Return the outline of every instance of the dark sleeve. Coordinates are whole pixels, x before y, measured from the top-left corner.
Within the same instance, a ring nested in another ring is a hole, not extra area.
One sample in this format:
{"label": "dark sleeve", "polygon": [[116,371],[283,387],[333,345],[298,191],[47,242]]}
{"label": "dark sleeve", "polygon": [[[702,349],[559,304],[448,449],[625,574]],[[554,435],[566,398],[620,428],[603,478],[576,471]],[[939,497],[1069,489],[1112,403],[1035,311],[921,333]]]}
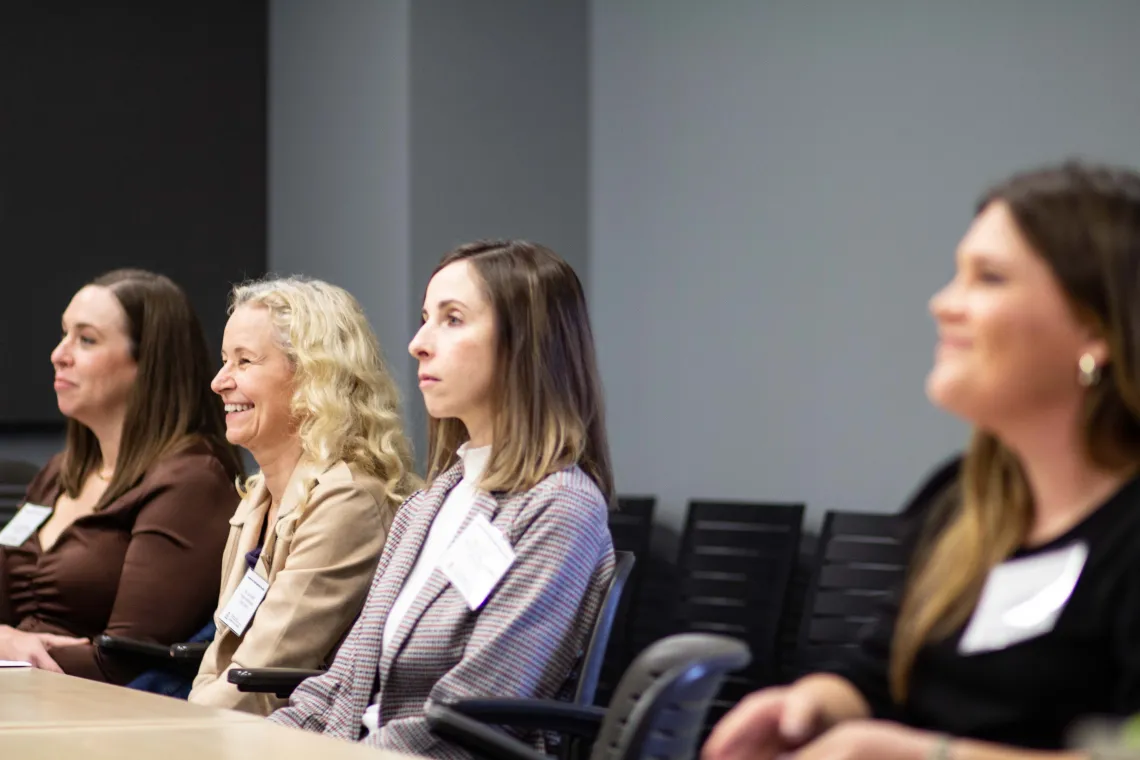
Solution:
{"label": "dark sleeve", "polygon": [[[823,668],[824,672],[831,672],[846,678],[864,697],[871,709],[873,717],[888,720],[902,720],[902,709],[891,697],[889,685],[889,667],[892,641],[906,582],[905,576],[891,589],[878,610],[875,620],[867,626],[856,648]],[[951,490],[957,487],[962,457],[955,456],[939,466],[934,472],[908,500],[900,513],[895,530],[908,558],[908,574],[925,532],[939,528],[946,516],[941,508],[950,503]]]}
{"label": "dark sleeve", "polygon": [[[54,485],[58,477],[62,454],[56,454],[37,474],[29,484],[25,492],[24,503],[30,502],[43,505],[44,497]],[[19,622],[16,618],[10,599],[9,557],[4,547],[0,547],[0,625],[16,626]]]}
{"label": "dark sleeve", "polygon": [[1133,570],[1124,581],[1125,587],[1109,598],[1116,611],[1117,617],[1112,636],[1115,658],[1118,664],[1118,680],[1113,700],[1115,715],[1134,715],[1140,712],[1140,562],[1133,562]]}
{"label": "dark sleeve", "polygon": [[[187,640],[208,621],[216,603],[222,553],[228,533],[228,521],[239,500],[236,490],[219,462],[211,457],[193,456],[173,461],[143,497],[145,501],[137,512],[115,599],[105,633],[166,644]],[[90,679],[125,684],[139,673],[137,669],[112,657],[102,658],[92,644],[53,650],[52,656],[66,673]]]}

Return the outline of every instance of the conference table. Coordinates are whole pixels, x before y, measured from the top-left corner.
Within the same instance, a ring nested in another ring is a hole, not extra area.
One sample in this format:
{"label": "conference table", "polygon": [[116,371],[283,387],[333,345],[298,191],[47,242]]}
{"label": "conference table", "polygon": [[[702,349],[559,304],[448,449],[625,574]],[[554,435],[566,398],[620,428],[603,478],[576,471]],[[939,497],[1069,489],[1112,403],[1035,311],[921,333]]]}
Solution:
{"label": "conference table", "polygon": [[294,729],[281,727],[249,714],[191,704],[184,701],[30,668],[0,668],[0,757],[39,760],[74,757],[89,760],[141,760],[146,757],[167,760],[250,760],[261,755],[281,760],[319,757],[324,760],[410,760],[411,756],[382,751]]}

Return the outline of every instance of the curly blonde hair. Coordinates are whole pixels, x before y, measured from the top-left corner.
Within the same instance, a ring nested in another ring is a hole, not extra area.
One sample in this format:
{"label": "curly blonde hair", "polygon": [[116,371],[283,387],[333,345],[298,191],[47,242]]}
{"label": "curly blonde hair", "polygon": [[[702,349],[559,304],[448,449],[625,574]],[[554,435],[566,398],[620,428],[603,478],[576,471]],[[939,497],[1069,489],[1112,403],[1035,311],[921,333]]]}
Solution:
{"label": "curly blonde hair", "polygon": [[[323,468],[341,460],[361,471],[385,482],[391,503],[398,506],[421,485],[413,470],[412,448],[403,427],[397,388],[383,360],[379,342],[357,300],[344,289],[316,279],[292,276],[247,282],[233,288],[229,314],[244,306],[266,308],[277,331],[275,338],[290,361],[294,372],[291,411],[298,424],[298,433],[305,456]],[[244,497],[260,479],[260,472],[247,479],[241,489]],[[302,507],[314,483],[305,482]]]}

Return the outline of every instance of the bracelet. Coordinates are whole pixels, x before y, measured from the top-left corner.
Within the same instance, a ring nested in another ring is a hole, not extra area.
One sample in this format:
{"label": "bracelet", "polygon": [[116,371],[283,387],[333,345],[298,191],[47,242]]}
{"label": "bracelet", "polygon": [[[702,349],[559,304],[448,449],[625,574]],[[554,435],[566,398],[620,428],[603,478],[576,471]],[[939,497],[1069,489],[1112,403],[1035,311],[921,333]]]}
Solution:
{"label": "bracelet", "polygon": [[927,756],[925,760],[950,760],[951,752],[951,745],[953,737],[948,734],[941,734],[937,736],[936,741]]}

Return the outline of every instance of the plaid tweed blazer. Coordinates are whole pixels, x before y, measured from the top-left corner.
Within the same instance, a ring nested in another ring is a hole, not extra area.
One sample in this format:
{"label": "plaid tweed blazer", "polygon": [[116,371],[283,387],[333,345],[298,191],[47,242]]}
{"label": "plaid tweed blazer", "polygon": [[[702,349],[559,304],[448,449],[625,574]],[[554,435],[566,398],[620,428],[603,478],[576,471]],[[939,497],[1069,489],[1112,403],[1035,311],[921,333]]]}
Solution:
{"label": "plaid tweed blazer", "polygon": [[[433,521],[448,492],[461,480],[462,468],[459,464],[440,475],[428,490],[414,494],[397,512],[362,612],[327,673],[303,682],[291,696],[290,705],[271,714],[270,721],[353,741],[362,738],[362,715],[376,693],[380,707],[380,728],[367,742],[386,749],[447,760],[466,760],[470,754],[432,734],[423,715],[428,702],[474,697],[555,698],[585,648],[613,572],[614,558],[604,498],[591,479],[575,466],[551,475],[523,494],[502,496],[480,491],[463,528],[479,513],[501,531],[514,548],[516,559],[479,610],[473,611],[438,568],[433,573],[400,624],[389,651],[382,647],[384,621],[413,567]],[[541,748],[541,736],[526,736]]]}

